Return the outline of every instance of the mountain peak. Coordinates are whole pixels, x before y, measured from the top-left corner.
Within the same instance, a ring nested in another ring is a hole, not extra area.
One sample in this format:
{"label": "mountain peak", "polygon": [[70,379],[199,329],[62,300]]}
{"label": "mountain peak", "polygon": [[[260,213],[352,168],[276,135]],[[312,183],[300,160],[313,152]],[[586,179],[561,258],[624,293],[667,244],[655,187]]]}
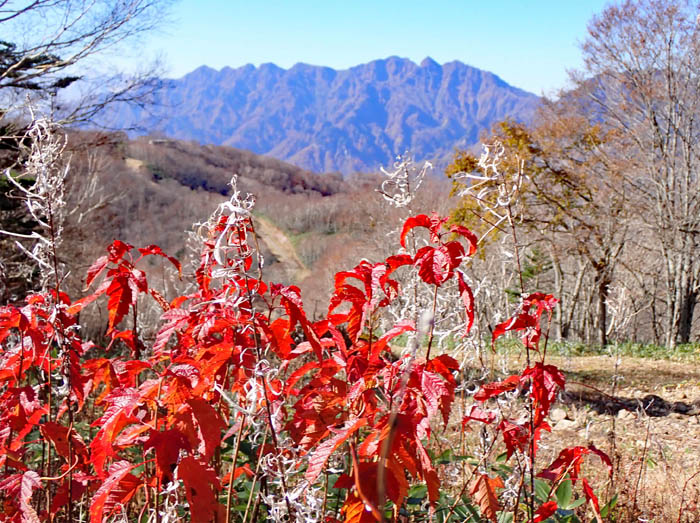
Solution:
{"label": "mountain peak", "polygon": [[420,66],[422,68],[431,69],[440,68],[440,66],[435,60],[428,56],[421,61]]}

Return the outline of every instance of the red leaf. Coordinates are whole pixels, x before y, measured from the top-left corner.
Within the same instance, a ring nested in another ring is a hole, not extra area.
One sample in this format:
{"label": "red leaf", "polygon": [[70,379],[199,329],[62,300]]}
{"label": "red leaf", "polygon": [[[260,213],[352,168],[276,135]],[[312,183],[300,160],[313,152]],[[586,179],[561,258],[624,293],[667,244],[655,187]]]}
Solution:
{"label": "red leaf", "polygon": [[452,259],[447,251],[444,247],[439,247],[425,246],[418,251],[415,257],[415,264],[418,268],[419,277],[428,284],[440,286],[452,276]]}
{"label": "red leaf", "polygon": [[69,451],[69,432],[68,428],[55,422],[45,422],[40,428],[41,434],[53,444],[56,450],[57,454],[66,459],[71,467],[77,462],[84,464],[88,462],[88,455],[87,448],[80,435],[73,429],[70,430],[70,454]]}
{"label": "red leaf", "polygon": [[508,331],[515,330],[520,330],[537,327],[537,320],[535,317],[525,313],[523,313],[497,325],[494,329],[492,335],[492,344],[495,343],[496,339]]}
{"label": "red leaf", "polygon": [[426,368],[439,374],[448,381],[455,384],[453,372],[458,371],[460,367],[459,363],[452,357],[446,354],[442,354],[434,358],[433,358],[426,362]]}
{"label": "red leaf", "polygon": [[474,297],[471,289],[466,282],[462,273],[458,271],[457,274],[460,297],[465,307],[467,318],[466,327],[463,336],[467,336],[473,326],[474,320]]}
{"label": "red leaf", "polygon": [[87,474],[78,471],[74,471],[71,478],[64,477],[57,489],[51,501],[51,512],[56,515],[62,508],[68,504],[69,496],[73,502],[79,501],[87,489],[89,482],[96,478]]}
{"label": "red leaf", "polygon": [[115,275],[106,291],[109,297],[108,304],[109,317],[108,326],[108,333],[111,333],[127,314],[131,305],[136,302],[136,297],[133,293],[130,285],[129,279],[126,273],[120,273]]}
{"label": "red leaf", "polygon": [[162,432],[152,431],[150,437],[144,444],[144,451],[153,448],[155,452],[156,473],[162,485],[173,480],[173,472],[177,463],[181,449],[191,451],[191,446],[183,434],[176,430],[171,429]]}
{"label": "red leaf", "polygon": [[39,519],[37,514],[31,504],[31,500],[33,493],[33,491],[41,485],[41,480],[39,476],[36,472],[30,470],[25,472],[22,476],[20,490],[20,509],[23,515],[22,519],[23,523],[39,523]]}
{"label": "red leaf", "polygon": [[218,447],[221,440],[221,433],[225,424],[215,409],[206,400],[195,398],[190,398],[187,402],[199,427],[199,446],[197,450],[202,454],[204,460],[208,461],[212,456]]}
{"label": "red leaf", "polygon": [[313,369],[319,369],[319,361],[310,361],[305,364],[301,367],[292,373],[287,380],[285,386],[285,392],[288,394],[295,394],[299,392],[293,389],[294,385],[308,372]]}
{"label": "red leaf", "polygon": [[531,294],[523,300],[523,311],[529,314],[532,307],[536,307],[535,316],[539,319],[543,311],[547,311],[551,313],[558,301],[552,294],[546,295],[540,292]]}
{"label": "red leaf", "polygon": [[107,248],[109,260],[113,263],[118,263],[128,251],[132,250],[133,246],[129,244],[123,242],[119,240],[114,240],[112,244]]}
{"label": "red leaf", "polygon": [[[41,485],[41,480],[38,474],[34,471],[29,470],[21,474],[13,474],[6,477],[0,482],[0,491],[2,491],[8,501],[13,498],[18,498],[19,502],[19,508],[22,515],[21,519],[22,523],[39,523],[40,519],[31,505],[31,500],[34,490]],[[3,521],[18,521],[15,519],[7,519],[3,518]],[[8,516],[8,514],[3,515]]]}
{"label": "red leaf", "polygon": [[534,406],[536,410],[535,424],[538,424],[547,415],[554,400],[559,390],[564,388],[565,384],[565,376],[556,366],[550,365],[545,365],[541,362],[537,362],[533,367],[526,369],[523,373],[521,378],[524,383],[529,377],[531,381],[531,387],[530,394],[534,401]]}
{"label": "red leaf", "polygon": [[468,422],[472,420],[486,424],[490,424],[495,421],[496,417],[495,413],[491,411],[485,411],[473,404],[463,418],[462,423],[463,429]]}
{"label": "red leaf", "polygon": [[431,221],[429,217],[425,214],[421,214],[413,217],[408,218],[405,222],[400,236],[400,243],[402,247],[406,248],[405,241],[406,236],[410,230],[416,227],[422,227],[431,228]]}
{"label": "red leaf", "polygon": [[85,289],[89,288],[94,280],[99,276],[109,263],[109,259],[107,256],[103,256],[97,259],[89,269],[87,273],[85,285]]}
{"label": "red leaf", "polygon": [[404,320],[397,323],[379,339],[372,343],[372,351],[370,355],[370,361],[375,360],[381,352],[385,350],[389,342],[396,337],[406,332],[415,331],[414,323],[410,320]]}
{"label": "red leaf", "polygon": [[67,308],[67,314],[74,315],[78,313],[87,305],[88,305],[94,301],[100,296],[105,293],[111,284],[111,280],[105,279],[101,284],[95,291],[95,292],[78,300],[72,304]]}
{"label": "red leaf", "polygon": [[498,424],[498,429],[502,434],[507,450],[507,457],[510,458],[516,450],[522,451],[529,445],[528,428],[524,425],[513,423],[507,420],[503,420]]}
{"label": "red leaf", "polygon": [[502,381],[484,384],[479,391],[475,394],[474,399],[478,401],[483,402],[490,398],[515,389],[520,382],[521,377],[517,375],[512,375]]}
{"label": "red leaf", "polygon": [[450,226],[450,232],[458,234],[466,238],[469,244],[469,249],[466,255],[471,256],[476,252],[477,248],[478,240],[475,234],[473,233],[467,228],[463,226],[455,225]]}
{"label": "red leaf", "polygon": [[376,523],[377,519],[373,513],[367,509],[365,502],[352,491],[347,497],[341,509],[341,514],[345,517],[341,520],[346,523]]}
{"label": "red leaf", "polygon": [[538,476],[556,482],[568,472],[574,485],[580,474],[580,467],[583,456],[591,452],[587,447],[577,446],[563,449],[555,460],[548,468],[541,472]]}
{"label": "red leaf", "polygon": [[596,515],[600,516],[600,509],[598,499],[590,485],[586,479],[582,477],[582,482],[583,486],[584,494],[586,498],[592,505],[595,511]]}
{"label": "red leaf", "polygon": [[153,348],[154,354],[159,354],[167,344],[172,333],[187,326],[190,315],[188,311],[173,307],[161,315],[161,319],[167,321],[167,323],[161,327],[156,336],[156,339]]}
{"label": "red leaf", "polygon": [[319,338],[308,319],[304,310],[299,288],[295,286],[280,286],[275,289],[275,294],[281,296],[281,303],[285,308],[289,317],[289,326],[291,330],[298,322],[301,326],[307,341],[310,343],[319,361],[323,360],[323,353]]}
{"label": "red leaf", "polygon": [[552,501],[548,501],[539,507],[535,513],[534,523],[539,523],[544,521],[556,512],[558,507],[556,502]]}
{"label": "red leaf", "polygon": [[589,450],[599,456],[600,458],[606,466],[609,476],[613,477],[612,476],[613,472],[613,468],[612,463],[609,456],[603,451],[591,444],[588,448]]}
{"label": "red leaf", "polygon": [[108,476],[99,488],[93,497],[90,507],[90,511],[91,523],[99,523],[108,519],[117,505],[123,505],[128,502],[142,483],[137,477],[130,473],[134,469],[142,465],[142,464],[133,465],[127,461],[120,461],[112,464],[109,469]]}
{"label": "red leaf", "polygon": [[500,477],[490,478],[486,475],[482,474],[478,474],[475,481],[470,490],[470,494],[478,505],[482,516],[493,522],[497,521],[497,512],[501,509],[495,491],[496,488],[503,488],[504,484]]}
{"label": "red leaf", "polygon": [[454,385],[444,381],[440,375],[426,370],[421,371],[421,392],[426,401],[427,407],[427,416],[431,417],[439,411],[442,413],[445,424],[447,424],[451,405],[454,398]]}
{"label": "red leaf", "polygon": [[316,448],[309,460],[309,465],[305,475],[307,481],[311,484],[313,484],[322,471],[327,461],[333,452],[338,448],[356,431],[367,424],[367,418],[361,418],[354,420],[348,420],[343,428],[336,432],[334,436],[326,440]]}
{"label": "red leaf", "polygon": [[413,259],[411,255],[405,254],[401,254],[395,255],[386,258],[385,263],[388,267],[388,273],[390,274],[400,267],[413,264]]}
{"label": "red leaf", "polygon": [[218,511],[219,507],[217,500],[217,494],[220,488],[220,484],[215,471],[211,468],[201,463],[192,456],[187,456],[180,461],[177,470],[177,477],[184,482],[186,496],[190,507],[192,521],[213,521],[215,513]]}
{"label": "red leaf", "polygon": [[180,262],[175,258],[168,255],[164,253],[160,247],[156,245],[150,245],[146,247],[138,249],[142,256],[143,257],[149,255],[156,255],[161,256],[169,260],[178,271],[179,275],[182,276],[182,270]]}
{"label": "red leaf", "polygon": [[416,447],[420,461],[422,475],[428,489],[428,495],[429,501],[432,507],[435,507],[439,499],[440,489],[440,481],[436,471],[428,454],[420,441],[417,441]]}

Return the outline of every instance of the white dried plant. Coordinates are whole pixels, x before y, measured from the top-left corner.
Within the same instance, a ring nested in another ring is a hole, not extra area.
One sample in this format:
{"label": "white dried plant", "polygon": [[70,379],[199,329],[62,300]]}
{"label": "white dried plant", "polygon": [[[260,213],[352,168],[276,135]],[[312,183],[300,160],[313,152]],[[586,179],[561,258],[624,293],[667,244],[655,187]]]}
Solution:
{"label": "white dried plant", "polygon": [[[219,205],[206,222],[195,224],[189,238],[188,244],[192,252],[196,251],[198,256],[202,246],[212,241],[211,234],[224,216],[225,222],[224,230],[216,234],[211,255],[216,263],[211,276],[221,282],[225,281],[234,285],[229,285],[224,296],[216,301],[225,302],[230,306],[237,307],[247,299],[247,294],[242,293],[243,289],[235,285],[236,280],[235,276],[245,273],[244,262],[249,257],[255,255],[258,260],[258,266],[261,270],[264,263],[261,252],[254,251],[248,240],[249,225],[255,203],[254,195],[240,191],[237,184],[237,175],[233,175],[230,183],[232,190],[230,198]],[[199,265],[200,261],[196,256],[193,260],[193,265]]]}
{"label": "white dried plant", "polygon": [[505,154],[505,148],[499,140],[492,143],[483,145],[484,150],[478,162],[480,173],[468,172],[457,173],[452,177],[463,182],[466,187],[457,194],[462,197],[473,197],[483,212],[484,218],[491,226],[486,233],[482,235],[482,239],[494,230],[499,229],[502,224],[512,221],[517,214],[517,207],[523,182],[525,178],[522,160],[518,160],[517,167],[514,171],[503,170],[502,165]]}
{"label": "white dried plant", "polygon": [[[64,157],[68,138],[61,130],[60,126],[50,119],[42,117],[33,120],[22,142],[30,144],[24,147],[25,158],[21,165],[21,173],[17,177],[10,168],[4,172],[7,180],[25,202],[28,211],[31,217],[38,225],[38,229],[26,234],[3,230],[0,233],[17,238],[16,246],[38,265],[41,276],[41,288],[46,291],[53,279],[57,286],[63,276],[57,253],[61,240],[66,213],[65,184],[70,168],[70,162]],[[25,187],[18,179],[22,179],[33,182],[29,187]],[[19,239],[28,242],[28,246]]]}
{"label": "white dried plant", "polygon": [[432,164],[426,161],[422,166],[416,165],[411,154],[407,152],[402,155],[399,155],[393,165],[393,169],[389,171],[380,166],[381,173],[387,177],[381,184],[381,188],[377,190],[391,205],[398,208],[403,207],[407,207],[413,200],[418,190],[421,186],[428,170],[432,168]]}

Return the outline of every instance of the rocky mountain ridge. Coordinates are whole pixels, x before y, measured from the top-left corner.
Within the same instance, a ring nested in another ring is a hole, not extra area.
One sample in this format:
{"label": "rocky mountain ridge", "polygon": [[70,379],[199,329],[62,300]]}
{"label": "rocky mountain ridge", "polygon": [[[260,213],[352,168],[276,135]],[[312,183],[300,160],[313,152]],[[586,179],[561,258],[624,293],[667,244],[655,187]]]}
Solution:
{"label": "rocky mountain ridge", "polygon": [[164,81],[162,88],[155,93],[156,109],[150,113],[138,107],[121,107],[112,113],[110,125],[125,128],[138,125],[146,132],[158,132],[173,138],[196,140],[200,143],[231,146],[274,157],[316,172],[376,171],[382,165],[389,165],[398,154],[408,151],[418,160],[431,160],[444,165],[456,148],[469,148],[478,142],[480,135],[498,121],[508,118],[520,121],[530,121],[539,102],[537,96],[509,85],[494,74],[454,61],[441,65],[428,57],[419,64],[407,59],[392,57],[341,70],[299,63],[286,70],[270,63],[217,70],[203,66],[179,79]]}

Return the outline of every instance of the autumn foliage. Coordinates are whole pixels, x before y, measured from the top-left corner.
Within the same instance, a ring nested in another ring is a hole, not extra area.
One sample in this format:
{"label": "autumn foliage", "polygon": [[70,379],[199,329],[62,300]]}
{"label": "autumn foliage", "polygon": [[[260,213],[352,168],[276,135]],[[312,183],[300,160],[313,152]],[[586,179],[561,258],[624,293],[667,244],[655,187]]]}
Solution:
{"label": "autumn foliage", "polygon": [[[565,480],[579,486],[595,514],[601,504],[580,469],[585,455],[596,454],[609,467],[609,458],[595,447],[565,448],[551,465],[523,474],[516,502],[503,502],[504,480],[490,468],[487,459],[467,467],[461,493],[444,488],[445,462],[437,459],[432,443],[436,429],[450,435],[492,426],[509,459],[534,468],[540,433],[550,430],[546,417],[565,380],[561,370],[547,363],[541,342],[557,299],[538,292],[523,298],[515,316],[495,327],[492,339],[516,330],[534,361],[520,374],[482,385],[463,416],[455,408],[460,363],[448,354],[432,354],[430,316],[426,328],[415,324],[416,318],[402,318],[389,329],[379,329],[377,320],[403,290],[398,276],[411,272],[436,293],[451,282],[456,284],[466,337],[474,324],[475,299],[463,269],[477,248],[477,237],[463,226],[447,226],[445,217],[421,214],[406,219],[400,234],[401,251],[375,264],[364,260],[351,269],[338,273],[326,316],[315,322],[306,314],[298,287],[265,282],[255,254],[255,227],[248,211],[232,203],[221,208],[206,232],[190,293],[166,299],[149,284],[142,259],[157,257],[183,275],[181,264],[154,245],[139,249],[115,240],[87,272],[85,296],[74,302],[59,286],[45,293],[28,296],[24,305],[0,307],[0,497],[2,521],[103,521],[119,516],[132,521],[162,521],[166,516],[197,521],[303,519],[304,507],[313,507],[318,521],[406,521],[418,485],[426,486],[425,517],[463,522],[465,506],[474,518],[495,521],[503,510],[520,513],[520,520],[543,521],[557,512],[556,490]],[[106,346],[100,347],[81,337],[80,311],[98,305],[107,308]],[[156,337],[146,340],[140,331],[139,310],[149,299],[163,310]],[[508,395],[522,397],[524,417],[507,418],[495,400]],[[546,499],[537,499],[531,488],[536,478],[551,485]],[[410,252],[406,240],[427,232],[422,246]],[[408,338],[408,350],[400,351],[396,342]]]}

